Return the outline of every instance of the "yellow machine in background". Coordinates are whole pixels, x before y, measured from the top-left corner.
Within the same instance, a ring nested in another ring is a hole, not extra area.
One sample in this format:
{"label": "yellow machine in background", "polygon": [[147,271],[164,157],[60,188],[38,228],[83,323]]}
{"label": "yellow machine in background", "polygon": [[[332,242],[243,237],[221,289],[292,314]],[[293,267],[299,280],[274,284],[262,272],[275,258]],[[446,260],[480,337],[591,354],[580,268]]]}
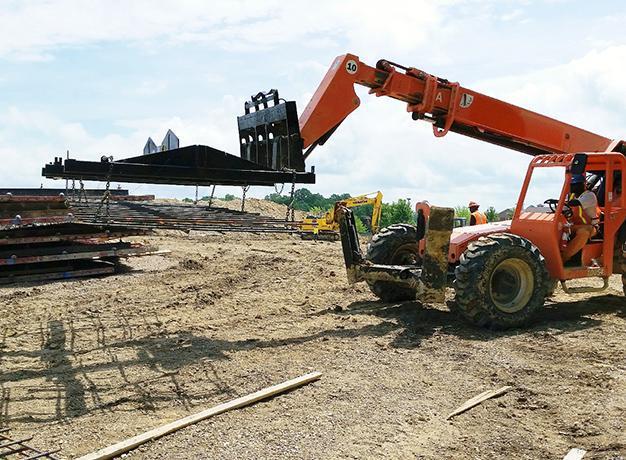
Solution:
{"label": "yellow machine in background", "polygon": [[302,220],[300,230],[303,239],[322,239],[335,241],[339,240],[339,224],[335,218],[335,211],[339,205],[349,208],[357,207],[367,205],[373,205],[371,221],[371,227],[372,235],[378,232],[379,228],[382,208],[382,194],[380,191],[349,198],[336,202],[333,208],[320,217],[312,216],[308,216]]}

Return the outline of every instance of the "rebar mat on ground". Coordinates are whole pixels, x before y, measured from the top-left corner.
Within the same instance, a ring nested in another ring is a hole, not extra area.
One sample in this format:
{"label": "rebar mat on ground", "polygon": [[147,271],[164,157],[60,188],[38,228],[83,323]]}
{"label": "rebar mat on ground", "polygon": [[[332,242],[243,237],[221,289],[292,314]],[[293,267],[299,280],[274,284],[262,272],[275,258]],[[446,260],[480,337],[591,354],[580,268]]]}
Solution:
{"label": "rebar mat on ground", "polygon": [[60,451],[59,449],[48,451],[43,451],[30,446],[26,443],[32,440],[32,436],[23,438],[19,438],[13,439],[6,434],[11,430],[4,428],[6,429],[0,429],[0,459],[18,459],[22,460],[41,459],[59,460],[59,457],[52,455]]}
{"label": "rebar mat on ground", "polygon": [[288,223],[282,218],[263,216],[258,213],[242,212],[219,207],[195,206],[175,204],[127,202],[116,202],[110,204],[108,216],[98,216],[95,211],[93,202],[74,202],[71,209],[73,214],[77,219],[89,222],[94,222],[129,225],[135,227],[151,229],[196,230],[214,230],[222,232],[235,231],[282,233],[291,233],[297,231],[297,223]]}

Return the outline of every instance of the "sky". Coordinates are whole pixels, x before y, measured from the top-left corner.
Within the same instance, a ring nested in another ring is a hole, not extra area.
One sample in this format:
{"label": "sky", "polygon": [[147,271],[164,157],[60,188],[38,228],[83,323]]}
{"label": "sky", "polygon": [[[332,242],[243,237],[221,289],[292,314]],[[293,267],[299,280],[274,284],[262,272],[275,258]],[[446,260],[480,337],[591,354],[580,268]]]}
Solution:
{"label": "sky", "polygon": [[[621,1],[511,0],[399,0],[383,4],[361,0],[273,1],[48,0],[0,0],[0,173],[0,187],[64,186],[64,182],[42,179],[41,166],[68,151],[73,159],[98,160],[104,153],[118,159],[140,154],[149,135],[159,144],[168,129],[174,130],[183,145],[204,144],[238,155],[237,116],[242,114],[244,101],[261,90],[278,88],[283,99],[295,100],[302,111],[335,56],[350,52],[372,66],[381,58],[417,68],[475,90],[613,138],[625,138],[626,111],[626,3]],[[357,88],[361,103],[324,146],[318,147],[306,163],[316,167],[317,183],[307,188],[324,195],[347,192],[356,195],[381,189],[387,202],[401,198],[453,206],[473,200],[500,210],[515,204],[530,157],[453,133],[439,139],[432,135],[430,124],[412,121],[402,102],[368,95],[364,88]],[[123,184],[131,193],[193,198],[193,187]],[[273,187],[252,187],[247,196],[262,197],[274,191]],[[241,194],[241,188],[217,187],[216,195]],[[102,182],[87,185],[103,189]],[[210,192],[201,186],[200,196]]]}

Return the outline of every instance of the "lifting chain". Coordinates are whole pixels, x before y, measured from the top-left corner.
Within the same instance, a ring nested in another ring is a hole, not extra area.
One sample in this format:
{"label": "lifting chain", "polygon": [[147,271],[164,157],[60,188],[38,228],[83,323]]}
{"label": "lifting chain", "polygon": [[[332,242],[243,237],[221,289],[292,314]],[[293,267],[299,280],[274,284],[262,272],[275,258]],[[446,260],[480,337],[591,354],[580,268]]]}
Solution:
{"label": "lifting chain", "polygon": [[87,202],[87,196],[84,184],[82,179],[80,179],[79,182],[80,187],[78,200],[79,204],[81,202],[83,197],[84,197],[85,201],[86,204]]}
{"label": "lifting chain", "polygon": [[214,197],[215,190],[216,188],[216,184],[212,185],[212,190],[209,198],[209,202],[208,207],[211,208]]}
{"label": "lifting chain", "polygon": [[109,167],[106,179],[106,184],[104,193],[94,216],[93,220],[96,221],[101,213],[103,206],[105,206],[106,218],[108,222],[110,215],[110,195],[111,197],[110,186],[111,178],[113,166],[113,156],[101,156],[101,162],[109,162]]}
{"label": "lifting chain", "polygon": [[242,192],[242,197],[241,212],[244,212],[245,206],[245,200],[247,191],[250,189],[250,185],[245,185],[247,186],[242,186],[243,194]]}
{"label": "lifting chain", "polygon": [[71,199],[72,201],[76,201],[76,190],[75,179],[72,179],[72,183],[71,194],[72,198]]}
{"label": "lifting chain", "polygon": [[282,183],[279,191],[277,184],[274,184],[275,191],[277,195],[281,196],[284,189],[284,183]]}
{"label": "lifting chain", "polygon": [[295,170],[290,170],[284,169],[292,172],[292,182],[290,196],[290,201],[287,208],[285,220],[287,223],[290,219],[292,223],[295,219],[295,211],[293,207],[295,199],[296,172]]}
{"label": "lifting chain", "polygon": [[194,205],[197,205],[198,203],[198,185],[196,185],[195,188],[195,198]]}

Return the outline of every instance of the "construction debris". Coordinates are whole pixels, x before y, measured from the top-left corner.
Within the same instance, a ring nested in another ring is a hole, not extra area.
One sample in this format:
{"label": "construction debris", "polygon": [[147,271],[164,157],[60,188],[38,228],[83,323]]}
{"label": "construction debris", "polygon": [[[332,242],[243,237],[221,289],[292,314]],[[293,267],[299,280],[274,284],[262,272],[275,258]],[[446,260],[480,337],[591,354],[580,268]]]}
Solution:
{"label": "construction debris", "polygon": [[156,439],[216,415],[235,409],[241,408],[307,384],[320,379],[322,374],[319,372],[312,372],[291,380],[260,390],[256,392],[230,401],[183,418],[156,428],[84,456],[81,457],[77,460],[102,460],[109,459],[129,451],[152,440]]}
{"label": "construction debris", "polygon": [[482,393],[468,400],[463,404],[456,409],[445,418],[448,420],[455,416],[460,414],[480,404],[484,401],[488,399],[494,398],[502,395],[509,391],[513,387],[509,386],[505,386],[501,388],[496,390],[489,390]]}
{"label": "construction debris", "polygon": [[9,460],[14,459],[28,460],[33,459],[41,459],[58,460],[58,457],[54,456],[53,454],[60,451],[60,449],[49,451],[42,451],[30,446],[26,443],[32,440],[33,436],[17,439],[10,438],[6,433],[10,431],[10,429],[6,428],[4,429],[0,429],[0,458]]}

